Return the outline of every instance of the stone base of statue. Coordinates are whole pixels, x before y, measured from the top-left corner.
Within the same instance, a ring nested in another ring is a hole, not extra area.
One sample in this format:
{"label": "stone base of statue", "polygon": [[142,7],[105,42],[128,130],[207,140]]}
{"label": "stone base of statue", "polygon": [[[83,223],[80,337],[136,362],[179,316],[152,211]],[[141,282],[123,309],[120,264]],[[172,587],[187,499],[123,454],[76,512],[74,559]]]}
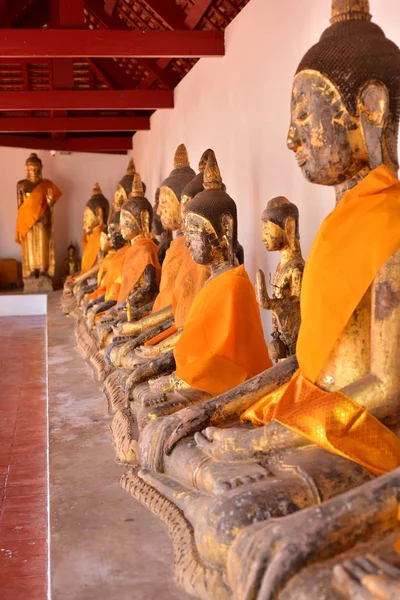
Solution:
{"label": "stone base of statue", "polygon": [[38,277],[27,277],[23,279],[24,293],[34,294],[39,293],[48,293],[54,291],[53,281],[50,277],[44,276]]}

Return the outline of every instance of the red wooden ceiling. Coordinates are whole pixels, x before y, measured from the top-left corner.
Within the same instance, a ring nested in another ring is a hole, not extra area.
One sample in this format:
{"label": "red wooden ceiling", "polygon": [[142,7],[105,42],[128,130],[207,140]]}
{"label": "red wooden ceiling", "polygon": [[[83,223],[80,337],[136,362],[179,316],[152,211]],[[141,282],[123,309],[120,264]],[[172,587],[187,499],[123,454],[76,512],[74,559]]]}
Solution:
{"label": "red wooden ceiling", "polygon": [[[250,0],[0,0],[0,93],[0,123],[0,145],[54,149],[80,151],[98,151],[127,152],[133,132],[150,128],[149,117],[155,108],[173,106],[173,90],[195,64],[200,56],[222,54],[219,35]],[[147,51],[140,35],[128,36],[124,31],[146,32]],[[122,53],[128,49],[130,57],[123,56],[113,57],[110,50],[118,47]],[[53,36],[44,29],[68,29],[58,36]],[[110,30],[105,33],[91,33],[87,30]],[[207,31],[211,34],[194,33],[190,31]],[[170,34],[157,33],[170,30]]]}

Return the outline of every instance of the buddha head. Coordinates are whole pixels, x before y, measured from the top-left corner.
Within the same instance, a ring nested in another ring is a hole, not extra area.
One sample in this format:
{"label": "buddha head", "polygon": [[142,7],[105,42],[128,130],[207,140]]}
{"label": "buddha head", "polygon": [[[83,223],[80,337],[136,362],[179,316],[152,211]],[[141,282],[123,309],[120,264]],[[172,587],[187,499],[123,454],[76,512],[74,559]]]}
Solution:
{"label": "buddha head", "polygon": [[284,197],[278,197],[269,201],[261,217],[262,223],[262,240],[267,250],[271,252],[278,251],[288,247],[293,250],[300,249],[299,222],[299,212],[297,206]]}
{"label": "buddha head", "polygon": [[77,257],[77,251],[76,247],[73,243],[72,240],[71,242],[67,249],[67,255],[69,260],[71,261],[75,261]]}
{"label": "buddha head", "polygon": [[88,201],[84,210],[83,223],[83,229],[86,234],[91,234],[94,228],[100,226],[104,228],[107,222],[109,214],[109,202],[104,196],[98,183],[96,183],[93,189],[92,195],[89,201]]}
{"label": "buddha head", "polygon": [[37,155],[36,153],[31,153],[27,160],[25,164],[26,174],[27,179],[33,183],[38,182],[42,177],[42,169],[43,167],[41,159]]}
{"label": "buddha head", "polygon": [[133,180],[131,193],[129,199],[122,205],[120,217],[120,221],[121,233],[124,240],[132,242],[140,237],[149,237],[151,228],[153,212],[151,204],[144,196],[144,191],[139,173],[135,173]]}
{"label": "buddha head", "polygon": [[134,175],[136,170],[133,158],[131,158],[128,165],[127,169],[123,177],[117,185],[117,188],[114,195],[113,206],[113,212],[119,212],[123,204],[128,198],[131,192],[132,184]]}
{"label": "buddha head", "polygon": [[232,198],[225,192],[217,162],[214,153],[210,153],[204,173],[204,190],[186,203],[184,211],[186,243],[194,261],[200,264],[214,266],[228,262],[233,265],[237,244],[237,212],[236,205]]}
{"label": "buddha head", "polygon": [[[213,150],[207,149],[202,155],[200,159],[198,168],[199,172],[185,187],[182,192],[181,197],[181,210],[182,220],[184,220],[184,211],[186,203],[192,199],[198,194],[204,190],[203,184],[204,182],[204,172],[209,158],[212,154],[215,160],[215,155]],[[222,189],[225,189],[224,185]]]}
{"label": "buddha head", "polygon": [[384,164],[394,172],[398,170],[397,144],[400,103],[400,51],[397,46],[386,38],[382,30],[371,22],[368,0],[332,0],[332,13],[331,26],[323,32],[320,41],[308,51],[300,63],[294,81],[291,103],[291,122],[287,142],[288,148],[295,152],[298,164],[306,178],[311,182],[326,185],[338,185],[351,179],[361,172],[370,170]]}
{"label": "buddha head", "polygon": [[195,177],[195,173],[189,164],[188,154],[185,145],[181,144],[176,150],[174,158],[174,167],[170,174],[162,183],[160,187],[160,191],[158,211],[163,227],[166,229],[174,231],[180,229],[182,225],[181,204],[181,194],[186,185]]}
{"label": "buddha head", "polygon": [[108,236],[109,244],[110,248],[117,250],[121,248],[125,245],[125,241],[122,236],[120,224],[120,212],[118,212],[113,214],[110,218],[108,222]]}

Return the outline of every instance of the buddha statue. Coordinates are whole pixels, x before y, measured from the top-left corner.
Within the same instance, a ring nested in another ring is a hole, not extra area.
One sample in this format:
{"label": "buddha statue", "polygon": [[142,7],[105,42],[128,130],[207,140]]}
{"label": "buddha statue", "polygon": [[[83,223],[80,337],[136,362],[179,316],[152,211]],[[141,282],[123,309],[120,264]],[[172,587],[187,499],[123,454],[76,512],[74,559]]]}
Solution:
{"label": "buddha statue", "polygon": [[56,185],[42,176],[42,161],[35,153],[31,153],[26,162],[26,178],[17,183],[17,198],[18,208],[15,241],[22,246],[22,268],[25,292],[44,292],[53,290],[53,279],[55,272],[54,227],[53,207],[62,194]]}
{"label": "buddha statue", "polygon": [[162,267],[165,257],[166,253],[169,248],[173,238],[173,232],[170,230],[165,228],[162,224],[160,216],[158,213],[159,202],[160,188],[157,188],[155,196],[155,203],[153,209],[153,223],[152,236],[158,245],[158,251],[159,261]]}
{"label": "buddha statue", "polygon": [[67,256],[64,262],[64,272],[67,277],[75,275],[80,269],[80,261],[78,257],[77,250],[76,246],[71,242],[67,249]]}
{"label": "buddha statue", "polygon": [[75,296],[83,286],[88,285],[92,288],[96,286],[96,277],[103,259],[107,250],[107,236],[102,235],[105,231],[109,214],[109,202],[104,196],[98,183],[96,183],[93,189],[92,195],[85,207],[83,217],[83,236],[82,240],[83,250],[80,272],[68,277],[64,285],[64,291],[62,299],[62,308],[65,313],[69,313],[76,305]]}
{"label": "buddha statue", "polygon": [[[247,380],[271,365],[264,337],[254,290],[243,266],[238,264],[235,254],[237,242],[237,216],[235,203],[222,188],[222,181],[214,153],[210,153],[204,173],[204,190],[184,205],[186,243],[194,261],[210,268],[211,276],[196,296],[191,306],[182,332],[173,349],[175,369],[172,375],[158,380],[149,394],[143,394],[140,386],[136,386],[130,408],[131,414],[140,432],[148,421],[173,413],[185,406],[191,406]],[[111,427],[116,429],[116,423]],[[127,390],[130,382],[128,378]]]}
{"label": "buddha statue", "polygon": [[301,252],[299,236],[299,216],[297,207],[285,198],[279,197],[268,202],[267,206],[262,215],[262,238],[267,251],[280,251],[280,261],[275,272],[273,282],[273,294],[272,299],[268,296],[264,273],[260,270],[258,271],[256,289],[259,303],[262,308],[272,311],[272,319],[273,329],[272,333],[273,341],[269,346],[269,352],[271,359],[277,361],[294,355],[300,323],[300,293],[304,266],[304,262]]}
{"label": "buddha statue", "polygon": [[[132,472],[123,479],[123,486],[146,502],[147,494],[156,510],[157,493],[161,503],[166,498],[181,510],[193,529],[197,553],[203,573],[207,565],[224,572],[230,546],[241,531],[254,524],[251,535],[264,536],[270,518],[282,517],[321,503],[384,474],[400,465],[400,441],[397,434],[400,375],[398,368],[398,344],[400,337],[400,257],[398,233],[400,184],[395,175],[398,169],[397,139],[400,105],[400,51],[371,20],[367,0],[333,0],[332,24],[302,60],[294,80],[288,146],[295,154],[299,167],[310,182],[335,187],[337,204],[318,232],[305,266],[301,296],[301,322],[295,357],[288,358],[249,381],[204,402],[148,423],[139,436],[142,468],[137,479]],[[238,598],[257,598],[260,582],[259,576],[247,595],[236,594]],[[258,546],[265,569],[272,546]],[[251,560],[241,577],[248,578],[253,566]],[[196,582],[202,592],[207,583]],[[227,591],[221,578],[221,594]]]}

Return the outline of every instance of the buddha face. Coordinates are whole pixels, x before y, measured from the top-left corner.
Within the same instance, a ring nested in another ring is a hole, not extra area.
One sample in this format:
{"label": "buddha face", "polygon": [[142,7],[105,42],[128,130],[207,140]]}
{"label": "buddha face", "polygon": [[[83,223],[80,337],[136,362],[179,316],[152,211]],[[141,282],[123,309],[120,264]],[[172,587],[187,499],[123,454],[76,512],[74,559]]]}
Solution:
{"label": "buddha face", "polygon": [[267,251],[272,252],[281,250],[285,246],[286,240],[285,232],[277,225],[270,221],[262,221],[262,241]]}
{"label": "buddha face", "polygon": [[127,196],[125,190],[120,183],[118,185],[114,195],[114,210],[116,211],[120,211],[123,204],[127,199]]}
{"label": "buddha face", "polygon": [[170,230],[175,231],[181,228],[182,224],[181,205],[176,195],[173,190],[163,185],[160,190],[159,205],[156,213],[160,216],[163,227]]}
{"label": "buddha face", "polygon": [[337,185],[353,177],[368,164],[368,156],[362,134],[359,119],[351,116],[347,110],[337,89],[328,79],[316,71],[306,70],[297,74],[294,81],[291,104],[291,121],[287,143],[288,148],[295,153],[297,162],[303,173],[310,182],[325,185]]}
{"label": "buddha face", "polygon": [[120,225],[121,233],[124,240],[130,241],[137,237],[141,233],[141,229],[136,219],[129,211],[123,209],[121,210]]}
{"label": "buddha face", "polygon": [[108,227],[108,237],[110,245],[112,248],[117,249],[121,248],[124,244],[124,238],[122,237],[120,225],[115,223],[110,223]]}
{"label": "buddha face", "polygon": [[87,234],[91,234],[94,228],[99,224],[99,220],[97,216],[89,207],[85,207],[84,211],[83,220],[83,228],[85,233]]}
{"label": "buddha face", "polygon": [[35,182],[42,178],[42,166],[37,162],[29,162],[26,166],[27,179],[32,182]]}
{"label": "buddha face", "polygon": [[185,242],[194,261],[199,264],[208,265],[216,262],[216,257],[220,249],[220,242],[216,234],[214,229],[209,221],[203,217],[194,213],[188,212],[185,217]]}

